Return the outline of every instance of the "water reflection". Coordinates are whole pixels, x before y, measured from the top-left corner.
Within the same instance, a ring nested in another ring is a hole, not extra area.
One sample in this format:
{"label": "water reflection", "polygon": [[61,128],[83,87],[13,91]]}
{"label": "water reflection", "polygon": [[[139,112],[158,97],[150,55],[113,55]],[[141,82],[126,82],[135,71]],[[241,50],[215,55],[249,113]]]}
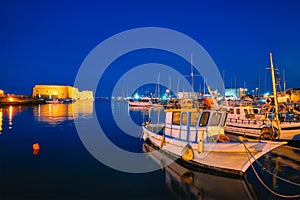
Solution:
{"label": "water reflection", "polygon": [[2,125],[3,118],[3,112],[1,107],[0,109],[0,135],[2,133],[3,127],[2,128],[3,124]]}
{"label": "water reflection", "polygon": [[[268,187],[270,192],[277,196],[287,198],[296,198],[294,197],[300,198],[300,151],[299,147],[291,146],[281,146],[270,153],[261,158],[261,162],[264,166],[263,170],[256,170],[254,175],[261,177],[261,181],[270,180],[268,185],[263,186],[266,188]],[[262,181],[262,185],[264,184]]]}
{"label": "water reflection", "polygon": [[[162,168],[165,178],[166,185],[171,192],[179,199],[256,199],[255,194],[248,185],[246,181],[242,178],[234,178],[214,175],[205,173],[187,168],[176,162],[171,163],[168,167]],[[165,163],[169,158],[162,154],[149,154],[154,161],[158,164]],[[154,151],[153,147],[147,143],[143,143],[143,151],[145,152]]]}
{"label": "water reflection", "polygon": [[40,121],[41,122],[45,122],[51,125],[56,125],[68,120],[72,120],[80,118],[88,118],[92,117],[93,111],[93,101],[85,101],[81,100],[83,101],[77,101],[73,103],[67,104],[41,104],[35,107],[34,106],[33,112],[36,120]]}
{"label": "water reflection", "polygon": [[22,106],[6,106],[8,107],[4,107],[0,108],[0,135],[3,132],[4,128],[5,127],[9,129],[12,129],[13,127],[13,121],[14,117],[22,111]]}
{"label": "water reflection", "polygon": [[144,114],[148,113],[150,108],[149,107],[135,106],[129,106],[129,112],[134,111],[139,111],[137,112],[146,113]]}

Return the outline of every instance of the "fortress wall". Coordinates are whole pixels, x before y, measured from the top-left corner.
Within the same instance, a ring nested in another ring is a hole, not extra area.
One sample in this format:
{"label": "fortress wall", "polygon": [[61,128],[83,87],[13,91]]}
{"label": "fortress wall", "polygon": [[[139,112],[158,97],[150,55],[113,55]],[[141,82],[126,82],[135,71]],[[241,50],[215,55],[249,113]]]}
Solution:
{"label": "fortress wall", "polygon": [[88,99],[93,100],[93,92],[91,91],[85,90],[81,92],[76,88],[71,86],[51,85],[35,85],[32,90],[32,97],[45,98],[61,98],[66,99],[64,98],[80,99]]}

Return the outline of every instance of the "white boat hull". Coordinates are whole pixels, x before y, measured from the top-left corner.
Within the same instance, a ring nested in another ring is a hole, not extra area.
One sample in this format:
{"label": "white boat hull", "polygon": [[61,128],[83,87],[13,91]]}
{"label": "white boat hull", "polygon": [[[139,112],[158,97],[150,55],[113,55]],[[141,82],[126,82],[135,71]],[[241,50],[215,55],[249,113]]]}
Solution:
{"label": "white boat hull", "polygon": [[[268,141],[249,143],[230,142],[226,143],[204,143],[203,147],[202,152],[198,152],[199,146],[198,142],[189,143],[193,150],[194,158],[190,161],[186,161],[200,166],[209,168],[218,171],[229,173],[237,174],[241,175],[245,173],[252,163],[263,155],[276,148],[284,144],[283,142],[279,143],[279,142]],[[183,148],[185,148],[188,142],[169,137],[164,137],[163,141],[162,136],[147,129],[147,127],[143,127],[144,139],[148,138],[154,146],[155,146],[166,152],[178,157],[181,158]]]}
{"label": "white boat hull", "polygon": [[[254,123],[254,120],[253,120],[249,122],[246,120],[242,122],[241,123],[241,119],[240,122],[232,122],[228,121],[226,122],[226,126],[224,128],[225,132],[232,133],[237,135],[253,137],[259,138],[261,134],[261,130],[263,126],[266,126],[266,124],[262,124],[264,123],[258,121],[258,122]],[[281,140],[296,140],[300,141],[300,122],[290,122],[292,123],[287,122],[283,122],[279,124],[281,128],[281,133],[278,139]],[[275,123],[274,127],[277,129],[277,125]]]}
{"label": "white boat hull", "polygon": [[131,106],[142,107],[149,107],[153,105],[151,102],[140,102],[136,101],[138,102],[129,102],[127,103]]}

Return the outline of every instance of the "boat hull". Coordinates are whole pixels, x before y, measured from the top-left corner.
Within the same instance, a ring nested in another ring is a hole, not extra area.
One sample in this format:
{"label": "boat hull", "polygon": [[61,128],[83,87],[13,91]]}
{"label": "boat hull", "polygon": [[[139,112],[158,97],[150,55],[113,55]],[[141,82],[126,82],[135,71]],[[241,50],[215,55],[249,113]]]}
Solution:
{"label": "boat hull", "polygon": [[151,102],[140,102],[136,101],[138,102],[129,102],[127,103],[131,106],[140,107],[149,107],[153,105]]}
{"label": "boat hull", "polygon": [[[237,135],[245,136],[249,137],[258,138],[261,136],[262,132],[261,133],[262,127],[266,126],[266,124],[260,123],[248,123],[248,121],[238,123],[232,122],[226,122],[226,125],[224,129],[225,131],[226,132]],[[281,133],[277,139],[286,141],[287,140],[291,140],[300,141],[300,122],[290,122],[292,123],[286,122],[282,122],[280,125],[281,129]],[[274,125],[274,128],[278,130],[277,125]]]}
{"label": "boat hull", "polygon": [[185,162],[202,167],[221,172],[226,173],[232,174],[243,175],[253,162],[265,154],[274,149],[285,143],[282,142],[275,142],[271,141],[255,142],[254,143],[248,142],[242,143],[238,142],[218,143],[210,142],[212,143],[207,142],[203,144],[202,152],[199,152],[199,142],[193,142],[181,141],[174,138],[164,136],[148,130],[146,126],[143,127],[144,136],[144,140],[148,138],[153,145],[158,148],[181,159],[182,159],[182,152],[185,147],[189,144],[193,152],[193,159]]}

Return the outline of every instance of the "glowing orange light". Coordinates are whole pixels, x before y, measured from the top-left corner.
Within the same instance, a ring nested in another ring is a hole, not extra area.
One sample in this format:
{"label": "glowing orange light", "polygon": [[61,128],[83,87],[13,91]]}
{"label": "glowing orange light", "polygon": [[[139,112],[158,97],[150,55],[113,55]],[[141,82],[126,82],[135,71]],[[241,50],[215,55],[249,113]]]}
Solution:
{"label": "glowing orange light", "polygon": [[36,149],[37,151],[41,148],[40,147],[38,143],[34,143],[36,144],[33,144],[33,148],[34,152]]}
{"label": "glowing orange light", "polygon": [[11,97],[9,97],[8,100],[12,102],[14,99]]}

